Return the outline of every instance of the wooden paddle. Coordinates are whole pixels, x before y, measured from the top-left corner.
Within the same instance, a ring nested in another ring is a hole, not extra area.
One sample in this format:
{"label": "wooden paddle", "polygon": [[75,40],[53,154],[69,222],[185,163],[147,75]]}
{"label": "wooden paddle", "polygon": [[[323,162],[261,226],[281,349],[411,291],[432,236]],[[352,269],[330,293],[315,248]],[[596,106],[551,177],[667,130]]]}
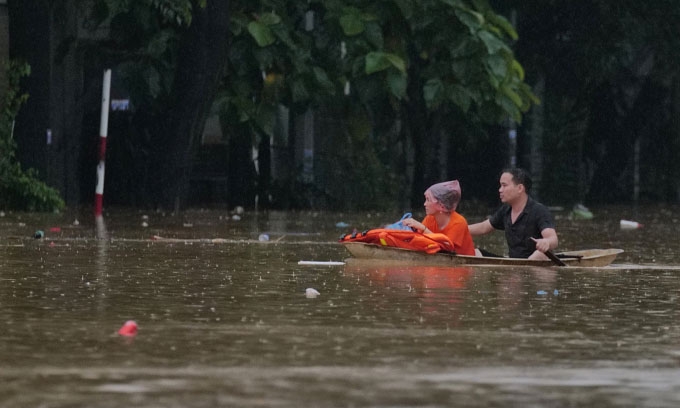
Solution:
{"label": "wooden paddle", "polygon": [[565,266],[567,265],[550,250],[549,250],[545,252],[545,255],[555,264],[559,266]]}
{"label": "wooden paddle", "polygon": [[[550,249],[543,253],[556,265],[561,266],[566,266],[566,264],[555,255]],[[536,243],[536,239],[532,237],[529,238]]]}

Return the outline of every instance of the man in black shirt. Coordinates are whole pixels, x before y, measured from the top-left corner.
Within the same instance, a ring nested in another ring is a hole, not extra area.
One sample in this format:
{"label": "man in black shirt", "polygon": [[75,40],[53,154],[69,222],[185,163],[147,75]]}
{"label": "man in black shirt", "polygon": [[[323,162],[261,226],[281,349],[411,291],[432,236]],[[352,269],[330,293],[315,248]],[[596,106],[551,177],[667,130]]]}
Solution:
{"label": "man in black shirt", "polygon": [[524,258],[540,260],[549,260],[545,252],[558,247],[558,240],[552,216],[547,208],[529,197],[528,192],[531,187],[531,179],[527,172],[518,168],[504,170],[501,175],[499,192],[501,201],[505,204],[489,219],[469,226],[469,231],[473,237],[486,234],[496,230],[504,230],[509,249],[509,256],[515,258]]}

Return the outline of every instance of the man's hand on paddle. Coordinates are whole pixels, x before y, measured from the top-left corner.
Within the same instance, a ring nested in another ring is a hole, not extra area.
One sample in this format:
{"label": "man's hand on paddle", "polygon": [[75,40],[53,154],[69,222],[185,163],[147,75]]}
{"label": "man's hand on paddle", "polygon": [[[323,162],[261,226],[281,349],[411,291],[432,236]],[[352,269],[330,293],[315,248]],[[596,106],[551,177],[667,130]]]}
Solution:
{"label": "man's hand on paddle", "polygon": [[531,239],[536,243],[536,249],[544,253],[549,250],[550,250],[550,244],[548,240],[546,239],[536,239],[532,237]]}
{"label": "man's hand on paddle", "polygon": [[544,253],[549,250],[556,248],[558,245],[558,240],[556,232],[553,228],[546,228],[541,231],[542,238],[538,239],[531,237],[531,238],[536,244],[536,250]]}

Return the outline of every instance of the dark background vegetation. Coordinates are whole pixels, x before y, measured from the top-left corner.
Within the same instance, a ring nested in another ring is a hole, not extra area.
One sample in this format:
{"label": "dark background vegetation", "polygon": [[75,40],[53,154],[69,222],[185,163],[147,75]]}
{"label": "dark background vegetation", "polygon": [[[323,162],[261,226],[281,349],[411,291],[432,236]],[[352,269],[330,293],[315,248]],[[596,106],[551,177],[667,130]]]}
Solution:
{"label": "dark background vegetation", "polygon": [[[31,73],[5,95],[28,96],[16,115],[5,101],[1,149],[12,154],[3,167],[2,206],[35,209],[59,207],[62,197],[68,207],[92,206],[97,158],[102,71],[113,68],[113,98],[129,98],[131,110],[110,112],[105,204],[178,210],[190,206],[215,206],[288,209],[314,208],[339,210],[420,207],[424,189],[432,183],[453,178],[461,180],[464,199],[490,205],[497,203],[497,181],[500,170],[513,162],[532,171],[536,196],[547,205],[680,201],[680,81],[678,75],[680,2],[666,0],[649,3],[611,0],[557,1],[412,0],[224,1],[200,0],[8,0],[10,57],[29,64]],[[42,186],[35,201],[21,192],[41,179],[55,190]],[[53,144],[45,145],[45,130],[52,131]],[[516,145],[507,135],[516,128]],[[24,176],[24,184],[6,182]]]}

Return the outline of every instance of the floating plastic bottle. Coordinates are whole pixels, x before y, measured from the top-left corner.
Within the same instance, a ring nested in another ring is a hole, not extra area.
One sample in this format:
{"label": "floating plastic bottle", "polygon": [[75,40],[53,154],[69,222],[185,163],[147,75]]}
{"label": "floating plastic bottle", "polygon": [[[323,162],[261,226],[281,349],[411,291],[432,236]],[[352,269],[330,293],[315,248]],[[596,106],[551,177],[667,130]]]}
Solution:
{"label": "floating plastic bottle", "polygon": [[629,230],[638,229],[643,227],[643,224],[641,224],[635,221],[627,220],[622,220],[624,219],[620,220],[620,228],[623,230]]}

